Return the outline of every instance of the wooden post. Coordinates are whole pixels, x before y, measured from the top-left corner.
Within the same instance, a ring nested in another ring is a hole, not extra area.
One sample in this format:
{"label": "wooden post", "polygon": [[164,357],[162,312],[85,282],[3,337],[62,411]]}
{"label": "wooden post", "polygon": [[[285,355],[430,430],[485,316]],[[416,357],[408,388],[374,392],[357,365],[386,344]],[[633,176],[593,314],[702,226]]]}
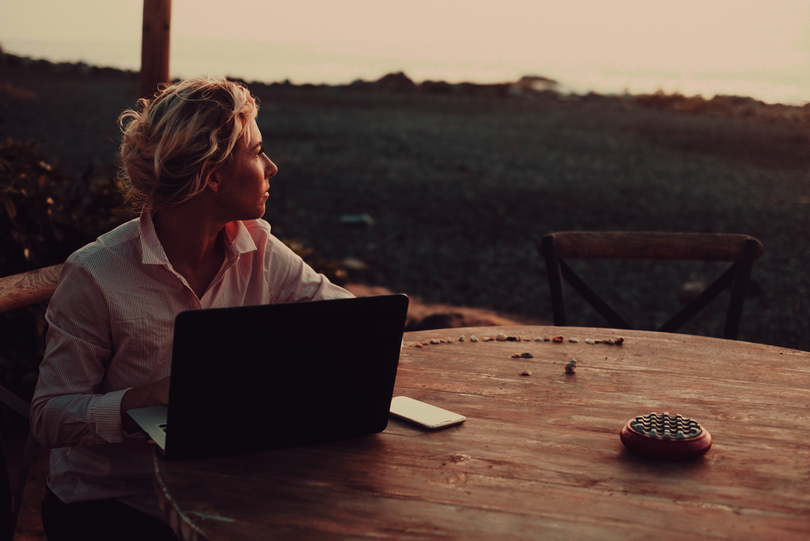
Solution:
{"label": "wooden post", "polygon": [[169,71],[170,32],[171,8],[171,0],[144,0],[143,9],[142,54],[140,77],[140,97],[151,98],[157,90],[158,84],[171,82]]}

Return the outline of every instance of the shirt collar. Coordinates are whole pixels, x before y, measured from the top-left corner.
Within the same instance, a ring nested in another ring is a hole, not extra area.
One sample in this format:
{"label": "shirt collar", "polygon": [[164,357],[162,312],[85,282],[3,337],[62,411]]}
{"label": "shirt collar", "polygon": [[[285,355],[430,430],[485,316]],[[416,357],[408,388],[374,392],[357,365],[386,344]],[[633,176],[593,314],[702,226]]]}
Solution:
{"label": "shirt collar", "polygon": [[[140,220],[140,236],[142,252],[142,263],[164,265],[171,267],[170,263],[157,236],[152,218],[152,211],[146,210],[141,213]],[[225,250],[228,261],[232,263],[238,260],[241,254],[253,251],[258,249],[244,224],[240,221],[233,221],[225,225]]]}
{"label": "shirt collar", "polygon": [[157,236],[152,219],[152,212],[147,209],[140,214],[140,236],[142,252],[142,264],[149,264],[170,265],[168,260]]}
{"label": "shirt collar", "polygon": [[238,260],[241,254],[255,251],[258,249],[251,235],[242,221],[233,221],[226,224],[225,229],[225,244],[226,256],[231,264]]}

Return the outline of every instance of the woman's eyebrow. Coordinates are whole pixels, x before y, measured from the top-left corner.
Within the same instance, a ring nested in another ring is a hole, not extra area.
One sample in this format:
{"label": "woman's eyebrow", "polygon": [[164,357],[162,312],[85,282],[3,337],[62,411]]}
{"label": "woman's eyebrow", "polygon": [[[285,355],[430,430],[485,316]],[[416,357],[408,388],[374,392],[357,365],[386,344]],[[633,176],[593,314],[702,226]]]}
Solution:
{"label": "woman's eyebrow", "polygon": [[256,149],[258,147],[262,146],[263,142],[263,141],[259,140],[261,141],[259,141],[251,147],[251,150]]}

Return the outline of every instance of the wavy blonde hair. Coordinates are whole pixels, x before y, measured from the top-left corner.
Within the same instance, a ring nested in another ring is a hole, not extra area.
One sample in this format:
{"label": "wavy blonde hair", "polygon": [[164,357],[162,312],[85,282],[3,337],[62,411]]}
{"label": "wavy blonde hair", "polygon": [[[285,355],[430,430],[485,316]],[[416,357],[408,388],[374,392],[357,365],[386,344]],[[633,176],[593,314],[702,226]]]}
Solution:
{"label": "wavy blonde hair", "polygon": [[204,190],[210,177],[219,166],[230,161],[233,151],[240,139],[247,139],[250,122],[258,114],[259,102],[242,84],[221,78],[201,77],[181,81],[171,85],[164,85],[152,99],[138,99],[138,111],[127,109],[117,118],[124,135],[120,150],[119,186],[126,199],[137,209],[149,208],[155,210],[185,202]]}

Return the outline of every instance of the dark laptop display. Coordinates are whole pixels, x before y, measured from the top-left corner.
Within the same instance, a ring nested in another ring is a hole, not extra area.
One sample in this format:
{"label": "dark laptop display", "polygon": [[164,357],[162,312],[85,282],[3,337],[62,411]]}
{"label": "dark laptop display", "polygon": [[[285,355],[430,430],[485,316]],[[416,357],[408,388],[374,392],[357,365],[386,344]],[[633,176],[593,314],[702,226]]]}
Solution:
{"label": "dark laptop display", "polygon": [[[387,427],[409,299],[404,294],[327,301],[187,311],[178,315],[175,324],[171,380],[164,453],[168,458],[190,458],[322,442],[380,432]],[[154,440],[137,411],[130,414]]]}

